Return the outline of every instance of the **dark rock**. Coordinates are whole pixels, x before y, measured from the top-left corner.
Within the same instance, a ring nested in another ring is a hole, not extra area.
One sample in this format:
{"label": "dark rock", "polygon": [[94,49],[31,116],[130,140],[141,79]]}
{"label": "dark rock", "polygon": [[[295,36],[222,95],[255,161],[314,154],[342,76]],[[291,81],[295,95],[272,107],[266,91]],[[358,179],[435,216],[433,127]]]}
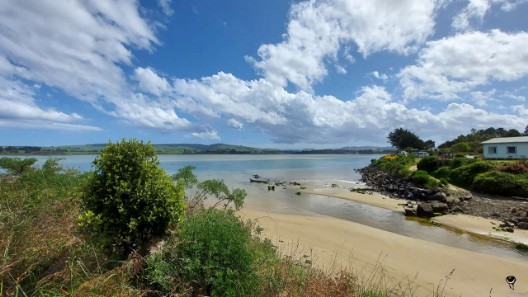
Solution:
{"label": "dark rock", "polygon": [[447,197],[445,193],[442,192],[438,192],[433,195],[433,200],[435,200],[443,202],[447,202],[446,199]]}
{"label": "dark rock", "polygon": [[433,212],[438,213],[447,213],[448,209],[448,205],[446,203],[434,202],[433,201],[432,206]]}
{"label": "dark rock", "polygon": [[465,193],[458,195],[458,198],[462,201],[466,201],[471,200],[473,196],[472,195],[472,194],[468,192],[469,193]]}
{"label": "dark rock", "polygon": [[433,217],[434,215],[434,213],[433,208],[431,203],[422,203],[418,205],[416,213],[418,217],[427,218]]}
{"label": "dark rock", "polygon": [[514,233],[514,231],[513,227],[507,227],[503,229],[505,231],[510,233]]}
{"label": "dark rock", "polygon": [[447,203],[450,204],[457,204],[461,202],[457,197],[451,196],[447,196],[449,197],[446,197],[445,201],[442,201]]}
{"label": "dark rock", "polygon": [[404,207],[405,215],[406,216],[416,216],[416,210],[415,212],[414,208],[410,207]]}
{"label": "dark rock", "polygon": [[462,213],[463,211],[463,210],[460,206],[456,206],[450,209],[452,210],[449,210],[453,213]]}
{"label": "dark rock", "polygon": [[528,223],[526,222],[520,222],[517,224],[517,228],[520,229],[524,230],[528,230]]}
{"label": "dark rock", "polygon": [[512,226],[514,225],[509,222],[504,222],[500,224],[499,227],[503,228],[514,227]]}

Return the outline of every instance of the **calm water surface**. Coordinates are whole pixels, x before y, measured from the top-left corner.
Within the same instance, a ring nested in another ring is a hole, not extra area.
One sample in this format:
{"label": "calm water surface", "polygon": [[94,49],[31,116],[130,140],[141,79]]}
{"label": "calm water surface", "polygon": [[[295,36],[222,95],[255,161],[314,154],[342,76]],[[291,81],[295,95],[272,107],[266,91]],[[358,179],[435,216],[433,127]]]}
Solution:
{"label": "calm water surface", "polygon": [[[369,165],[371,159],[377,158],[381,155],[194,155],[190,156],[174,155],[159,155],[160,165],[170,174],[176,173],[178,169],[188,165],[193,165],[200,180],[207,179],[222,179],[231,187],[245,188],[248,193],[245,204],[250,207],[265,211],[296,214],[325,215],[334,217],[408,236],[468,250],[526,260],[528,255],[517,251],[505,242],[479,238],[462,232],[454,232],[441,227],[428,225],[412,220],[408,220],[400,213],[351,201],[324,196],[306,194],[296,195],[294,190],[280,187],[274,192],[267,192],[267,185],[249,183],[249,177],[255,174],[277,181],[297,181],[317,189],[330,188],[332,183],[344,188],[357,187],[362,185],[359,181],[360,175],[354,170]],[[58,156],[63,166],[85,171],[91,170],[91,163],[96,156]],[[41,163],[49,157],[37,157]]]}

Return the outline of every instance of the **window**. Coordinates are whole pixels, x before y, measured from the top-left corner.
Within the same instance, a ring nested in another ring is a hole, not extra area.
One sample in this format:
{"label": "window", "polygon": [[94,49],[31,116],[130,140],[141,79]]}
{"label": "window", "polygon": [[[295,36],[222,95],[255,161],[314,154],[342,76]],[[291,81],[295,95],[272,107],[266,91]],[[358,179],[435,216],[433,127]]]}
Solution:
{"label": "window", "polygon": [[514,146],[508,146],[507,149],[507,153],[510,154],[516,154],[516,147]]}
{"label": "window", "polygon": [[488,148],[488,153],[491,154],[496,154],[497,152],[497,147],[493,146],[489,147]]}

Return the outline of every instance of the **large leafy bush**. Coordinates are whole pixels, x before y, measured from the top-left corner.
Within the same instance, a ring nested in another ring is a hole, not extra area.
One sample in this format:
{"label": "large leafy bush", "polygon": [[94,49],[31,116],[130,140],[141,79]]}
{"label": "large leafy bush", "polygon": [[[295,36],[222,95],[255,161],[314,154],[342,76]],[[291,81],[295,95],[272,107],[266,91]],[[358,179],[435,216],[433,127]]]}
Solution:
{"label": "large leafy bush", "polygon": [[171,223],[177,222],[183,213],[184,208],[183,195],[183,188],[173,183],[171,179],[160,166],[153,146],[136,140],[124,140],[120,142],[107,144],[103,149],[100,156],[95,159],[94,164],[95,170],[88,180],[83,194],[81,198],[81,208],[82,212],[79,223],[85,230],[94,231],[107,247],[112,247],[118,255],[125,256],[132,250],[136,250],[142,253],[147,249],[152,239],[164,234]]}
{"label": "large leafy bush", "polygon": [[476,190],[485,193],[501,195],[507,195],[528,197],[528,175],[517,175],[509,173],[496,171],[491,171],[477,175],[474,180],[473,187]]}
{"label": "large leafy bush", "polygon": [[466,187],[470,187],[473,183],[474,179],[478,174],[490,171],[495,167],[488,162],[482,161],[476,161],[476,162],[461,166],[450,171],[449,178],[450,182],[456,185]]}
{"label": "large leafy bush", "polygon": [[423,170],[431,173],[435,171],[440,168],[441,164],[438,158],[433,156],[429,156],[422,159],[418,162],[417,167],[418,170]]}
{"label": "large leafy bush", "polygon": [[178,227],[178,241],[177,245],[169,243],[164,253],[151,256],[147,262],[148,279],[166,293],[171,294],[182,293],[190,289],[193,294],[219,296],[250,296],[255,294],[259,283],[257,272],[261,265],[258,258],[265,259],[273,255],[273,250],[268,248],[267,256],[258,255],[263,243],[252,237],[250,227],[242,222],[232,211],[209,208],[193,216],[187,217]]}
{"label": "large leafy bush", "polygon": [[415,185],[422,186],[429,188],[436,188],[440,186],[440,182],[434,178],[429,175],[426,171],[420,170],[418,170],[413,172],[410,176],[410,179]]}

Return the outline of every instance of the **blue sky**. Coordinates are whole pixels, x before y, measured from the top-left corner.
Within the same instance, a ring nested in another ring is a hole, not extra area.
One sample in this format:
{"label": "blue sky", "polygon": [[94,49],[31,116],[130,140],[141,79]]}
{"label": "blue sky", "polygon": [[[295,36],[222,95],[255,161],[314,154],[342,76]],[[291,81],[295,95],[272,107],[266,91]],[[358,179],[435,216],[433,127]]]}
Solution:
{"label": "blue sky", "polygon": [[157,143],[225,143],[278,148],[335,147],[350,145],[387,145],[387,134],[396,127],[404,127],[424,138],[440,143],[476,128],[501,127],[523,131],[528,124],[528,0],[371,0],[318,0],[296,1],[273,0],[113,1],[13,1],[0,2],[0,145],[55,145],[101,143],[133,137]]}

